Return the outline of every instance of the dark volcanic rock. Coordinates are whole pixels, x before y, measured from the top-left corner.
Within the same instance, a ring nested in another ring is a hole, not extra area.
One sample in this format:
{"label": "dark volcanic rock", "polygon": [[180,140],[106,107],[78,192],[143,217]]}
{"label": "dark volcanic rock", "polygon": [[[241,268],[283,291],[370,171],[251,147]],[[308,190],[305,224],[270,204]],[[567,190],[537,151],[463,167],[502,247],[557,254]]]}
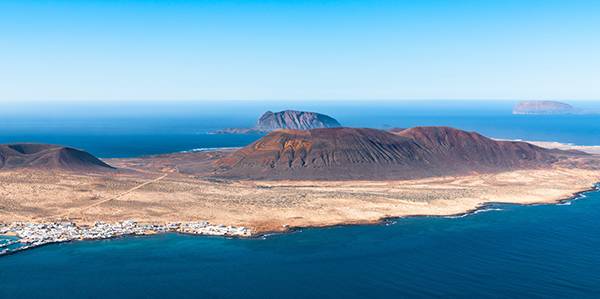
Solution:
{"label": "dark volcanic rock", "polygon": [[400,136],[412,139],[434,156],[440,168],[448,164],[467,170],[496,169],[508,169],[529,167],[549,164],[556,161],[556,157],[552,154],[559,152],[542,148],[525,142],[503,141],[496,141],[474,132],[469,132],[447,127],[415,127],[395,133]]}
{"label": "dark volcanic rock", "polygon": [[513,114],[568,114],[577,112],[575,108],[568,104],[560,102],[552,101],[522,101],[516,105],[513,109]]}
{"label": "dark volcanic rock", "polygon": [[444,127],[419,127],[399,131],[395,133],[372,129],[344,128],[316,129],[307,131],[283,130],[273,132],[250,145],[216,161],[216,176],[235,178],[262,179],[404,179],[430,177],[434,176],[492,172],[515,169],[546,167],[559,160],[561,155],[572,155],[572,153],[546,149],[522,142],[496,141],[475,133]]}
{"label": "dark volcanic rock", "polygon": [[20,169],[27,168],[51,170],[88,171],[101,171],[115,169],[89,153],[72,148],[46,144],[34,144],[24,143],[22,144],[0,144],[0,169]]}
{"label": "dark volcanic rock", "polygon": [[278,112],[266,111],[259,119],[255,127],[251,128],[228,128],[211,132],[214,134],[266,134],[272,131],[280,129],[308,130],[318,128],[324,128],[341,127],[340,123],[332,117],[323,114],[312,112],[289,110]]}
{"label": "dark volcanic rock", "polygon": [[320,113],[289,110],[279,112],[275,112],[268,111],[261,116],[257,123],[256,128],[260,130],[269,131],[280,129],[307,130],[319,128],[328,128],[339,127],[341,126],[339,122],[331,117]]}

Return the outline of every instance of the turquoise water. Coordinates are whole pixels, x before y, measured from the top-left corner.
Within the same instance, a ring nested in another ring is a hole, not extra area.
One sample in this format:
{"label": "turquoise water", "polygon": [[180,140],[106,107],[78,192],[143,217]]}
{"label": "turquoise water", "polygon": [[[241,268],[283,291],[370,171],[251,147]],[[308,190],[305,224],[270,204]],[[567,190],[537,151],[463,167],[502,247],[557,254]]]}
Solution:
{"label": "turquoise water", "polygon": [[186,236],[173,234],[99,241],[87,241],[51,245],[0,258],[0,298],[95,298],[118,297],[143,298],[401,298],[405,297],[510,298],[600,298],[600,192],[594,192],[568,205],[550,205],[530,206],[498,205],[489,211],[458,218],[421,217],[399,219],[388,225],[334,227],[322,229],[307,229],[294,233],[269,236],[264,239],[234,239]]}
{"label": "turquoise water", "polygon": [[[359,298],[447,297],[466,298],[600,298],[600,192],[593,192],[571,204],[530,206],[500,205],[491,206],[489,211],[455,218],[423,217],[398,219],[386,225],[336,227],[321,229],[308,229],[288,234],[269,236],[263,239],[235,239],[187,236],[174,234],[54,244],[0,258],[0,298],[96,298],[119,297],[142,298]],[[261,111],[289,108],[314,110],[330,114],[348,126],[385,128],[421,125],[447,125],[481,132],[491,137],[562,141],[585,145],[600,145],[600,123],[598,115],[560,116],[514,116],[510,114],[511,103],[501,102],[484,105],[476,102],[369,103],[288,104],[277,103],[222,105],[179,104],[176,108],[163,104],[152,104],[148,107],[135,104],[89,107],[47,107],[42,115],[14,109],[0,111],[0,142],[46,142],[70,145],[85,149],[101,157],[124,157],[173,152],[208,147],[243,146],[257,139],[258,135],[211,135],[206,133],[219,128],[252,126]]]}

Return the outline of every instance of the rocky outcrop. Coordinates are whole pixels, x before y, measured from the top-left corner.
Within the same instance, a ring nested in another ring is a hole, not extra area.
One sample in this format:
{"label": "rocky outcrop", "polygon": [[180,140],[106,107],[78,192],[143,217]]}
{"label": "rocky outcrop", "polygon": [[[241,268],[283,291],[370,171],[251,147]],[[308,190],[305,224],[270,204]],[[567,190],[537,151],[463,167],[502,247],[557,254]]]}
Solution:
{"label": "rocky outcrop", "polygon": [[250,145],[216,161],[216,176],[232,178],[267,179],[408,179],[436,176],[494,172],[514,169],[546,167],[556,162],[564,155],[573,155],[574,153],[546,149],[523,142],[496,141],[473,132],[468,132],[446,127],[417,127],[393,133],[374,129],[346,128],[314,129],[309,131],[283,130],[273,132]]}
{"label": "rocky outcrop", "polygon": [[269,131],[280,129],[305,130],[309,130],[319,128],[326,128],[341,127],[340,123],[336,120],[326,115],[318,113],[292,110],[286,110],[279,112],[274,112],[268,111],[261,116],[257,123],[256,128],[260,130]]}
{"label": "rocky outcrop", "polygon": [[332,117],[322,114],[314,112],[299,111],[293,110],[287,110],[283,111],[277,112],[266,111],[259,119],[255,127],[251,128],[230,128],[214,131],[213,134],[265,134],[272,131],[280,129],[307,130],[319,128],[326,128],[341,127],[340,123]]}

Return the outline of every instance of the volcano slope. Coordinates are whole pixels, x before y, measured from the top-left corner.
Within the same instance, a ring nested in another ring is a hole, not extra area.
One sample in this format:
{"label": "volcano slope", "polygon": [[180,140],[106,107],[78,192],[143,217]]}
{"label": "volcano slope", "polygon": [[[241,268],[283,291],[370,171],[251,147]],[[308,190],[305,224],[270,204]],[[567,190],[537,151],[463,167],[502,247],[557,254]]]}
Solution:
{"label": "volcano slope", "polygon": [[[57,164],[72,170],[77,164],[56,158],[57,149],[3,149],[3,168],[0,172],[0,223],[23,222],[43,223],[67,220],[84,224],[92,224],[97,221],[113,222],[131,219],[144,223],[159,224],[202,220],[217,224],[249,227],[253,234],[275,231],[284,231],[292,227],[320,226],[377,222],[384,218],[414,215],[453,215],[479,208],[490,202],[529,203],[556,202],[593,187],[600,179],[597,156],[578,152],[546,149],[520,142],[501,142],[488,139],[478,134],[446,128],[417,128],[398,130],[394,134],[377,130],[339,128],[306,131],[276,131],[247,147],[237,150],[177,153],[155,156],[105,160],[119,170],[97,174],[68,171],[46,171]],[[44,163],[31,157],[51,155],[53,163]],[[11,158],[6,159],[6,151],[11,151]]]}
{"label": "volcano slope", "polygon": [[308,131],[282,130],[272,132],[254,143],[216,161],[216,176],[239,179],[306,179],[310,180],[343,179],[377,180],[384,179],[409,179],[453,175],[461,175],[496,172],[520,169],[534,169],[548,167],[564,159],[585,154],[574,152],[547,149],[523,142],[493,140],[474,132],[468,132],[447,127],[417,127],[393,132],[372,129],[342,128],[313,129]]}
{"label": "volcano slope", "polygon": [[68,147],[47,144],[25,143],[19,144],[0,144],[0,170],[14,170],[25,169],[48,170],[74,171],[79,172],[95,172],[113,170],[114,168],[90,154],[84,151]]}

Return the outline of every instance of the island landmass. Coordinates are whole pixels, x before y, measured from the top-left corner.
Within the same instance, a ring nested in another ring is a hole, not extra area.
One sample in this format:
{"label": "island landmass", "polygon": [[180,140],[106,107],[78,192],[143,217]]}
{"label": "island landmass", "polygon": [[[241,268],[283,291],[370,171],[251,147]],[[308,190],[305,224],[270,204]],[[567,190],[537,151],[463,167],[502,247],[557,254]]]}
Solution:
{"label": "island landmass", "polygon": [[324,114],[312,112],[293,110],[286,110],[277,112],[267,111],[258,119],[254,128],[229,128],[218,130],[212,133],[219,134],[265,134],[275,130],[283,129],[300,130],[309,130],[319,128],[328,128],[341,127],[341,124],[333,118]]}
{"label": "island landmass", "polygon": [[13,165],[0,169],[0,234],[16,234],[30,246],[80,239],[113,237],[122,235],[174,232],[246,237],[289,230],[298,227],[314,227],[347,224],[376,223],[386,218],[420,215],[457,215],[481,208],[492,202],[527,204],[557,202],[593,188],[600,179],[600,159],[597,155],[578,150],[539,147],[526,142],[493,140],[476,133],[444,127],[417,127],[390,132],[372,129],[338,128],[274,131],[249,146],[239,149],[177,153],[136,158],[100,159],[82,151],[58,150],[56,146],[34,145],[3,145],[3,165]]}
{"label": "island landmass", "polygon": [[580,112],[579,110],[569,104],[561,102],[555,101],[523,101],[515,105],[513,109],[513,114],[522,115],[534,115],[538,114],[545,115],[568,114],[572,114]]}

